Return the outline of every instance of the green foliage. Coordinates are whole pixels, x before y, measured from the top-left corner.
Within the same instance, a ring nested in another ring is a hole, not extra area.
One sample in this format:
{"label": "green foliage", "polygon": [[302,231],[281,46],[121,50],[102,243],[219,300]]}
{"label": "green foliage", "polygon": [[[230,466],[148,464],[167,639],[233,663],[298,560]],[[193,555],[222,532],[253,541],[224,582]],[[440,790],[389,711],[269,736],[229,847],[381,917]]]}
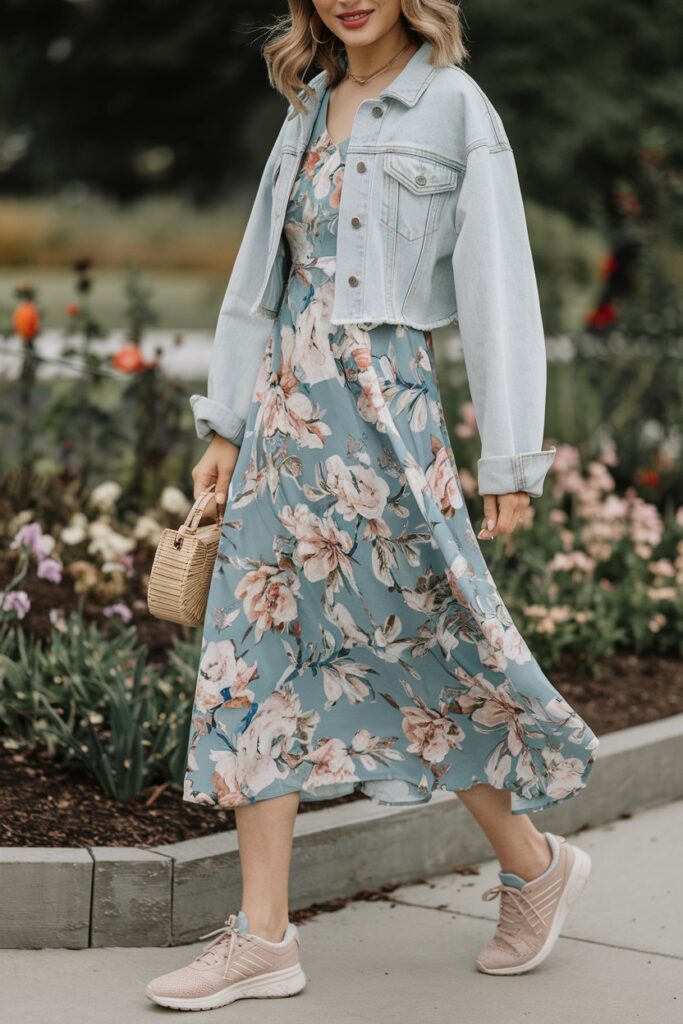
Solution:
{"label": "green foliage", "polygon": [[161,348],[152,360],[143,356],[140,345],[145,328],[158,318],[151,301],[151,291],[136,268],[129,264],[125,284],[127,334],[132,342],[113,357],[98,350],[106,336],[93,307],[91,293],[95,285],[90,259],[75,262],[75,290],[65,342],[57,359],[45,359],[76,371],[70,377],[57,380],[48,387],[36,380],[34,366],[42,357],[40,335],[23,344],[23,367],[18,399],[15,387],[7,389],[3,446],[2,469],[17,463],[22,471],[15,480],[17,505],[28,505],[36,466],[59,479],[62,485],[76,485],[81,497],[104,476],[121,478],[125,491],[124,510],[135,512],[155,502],[165,481],[182,476],[189,480],[196,440],[187,427],[192,421],[185,386],[163,373]]}
{"label": "green foliage", "polygon": [[63,629],[53,628],[48,643],[42,644],[25,632],[20,623],[9,626],[5,621],[0,628],[0,724],[13,745],[31,749],[41,746],[69,761],[77,760],[107,794],[125,801],[152,785],[164,781],[182,782],[194,680],[182,658],[190,650],[180,647],[174,655],[175,670],[166,678],[160,667],[148,663],[146,646],[139,643],[136,626],[120,626],[105,634],[98,623],[84,621],[82,603],[77,611],[68,617]]}
{"label": "green foliage", "polygon": [[645,7],[640,0],[576,0],[569,8],[539,0],[514,5],[510,0],[463,0],[471,59],[468,68],[491,97],[506,124],[519,167],[524,193],[540,202],[561,209],[578,220],[599,222],[605,200],[610,204],[615,182],[634,173],[643,130],[656,128],[671,140],[673,165],[679,170],[683,167],[683,138],[679,128],[683,114],[683,7],[674,0],[654,0]]}

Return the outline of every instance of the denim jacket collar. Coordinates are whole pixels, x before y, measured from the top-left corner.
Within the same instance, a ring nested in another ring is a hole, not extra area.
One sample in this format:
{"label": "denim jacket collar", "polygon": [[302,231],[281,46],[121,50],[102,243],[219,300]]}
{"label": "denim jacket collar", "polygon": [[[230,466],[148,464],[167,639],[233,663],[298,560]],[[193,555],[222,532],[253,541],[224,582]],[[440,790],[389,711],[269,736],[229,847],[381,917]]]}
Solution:
{"label": "denim jacket collar", "polygon": [[[433,45],[425,40],[391,83],[379,92],[378,98],[388,96],[398,100],[408,107],[412,107],[418,100],[436,71],[428,59]],[[287,116],[289,120],[299,117],[301,122],[300,142],[308,139],[328,83],[328,72],[324,69],[307,83],[316,93],[310,100],[302,91],[299,95],[307,106],[306,112],[300,114],[292,108]]]}

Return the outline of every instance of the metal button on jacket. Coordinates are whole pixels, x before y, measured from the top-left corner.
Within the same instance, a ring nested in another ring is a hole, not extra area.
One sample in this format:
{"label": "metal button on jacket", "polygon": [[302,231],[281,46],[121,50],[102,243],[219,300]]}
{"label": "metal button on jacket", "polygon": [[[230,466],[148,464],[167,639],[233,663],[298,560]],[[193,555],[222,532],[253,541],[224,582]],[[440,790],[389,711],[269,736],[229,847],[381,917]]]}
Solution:
{"label": "metal button on jacket", "polygon": [[358,228],[359,227],[361,223],[359,218],[354,216],[351,220],[351,224],[354,228]]}
{"label": "metal button on jacket", "polygon": [[361,173],[365,172],[366,168],[366,164],[362,161],[358,161],[356,165],[356,169]]}
{"label": "metal button on jacket", "polygon": [[427,178],[423,175],[418,175],[415,179],[416,183],[420,186],[423,186],[427,184]]}
{"label": "metal button on jacket", "polygon": [[348,282],[351,287],[355,287],[359,284],[358,278],[352,275],[348,278]]}
{"label": "metal button on jacket", "polygon": [[383,114],[383,108],[380,106],[374,106],[372,109],[372,113],[374,117],[378,118],[382,116]]}

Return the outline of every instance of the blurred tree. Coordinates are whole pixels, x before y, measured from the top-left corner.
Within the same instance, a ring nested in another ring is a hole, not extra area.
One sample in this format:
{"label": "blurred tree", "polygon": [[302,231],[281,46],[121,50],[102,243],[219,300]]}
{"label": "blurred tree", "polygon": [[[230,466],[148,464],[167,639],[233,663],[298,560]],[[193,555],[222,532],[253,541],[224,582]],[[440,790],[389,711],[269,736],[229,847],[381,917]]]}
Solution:
{"label": "blurred tree", "polygon": [[[199,0],[189,5],[181,0],[0,0],[0,190],[6,193],[49,192],[66,183],[81,182],[125,199],[160,190],[182,190],[201,201],[257,178],[284,112],[284,103],[269,87],[259,47],[275,14],[287,11],[286,0],[233,0],[228,4]],[[569,7],[533,0],[521,5],[508,0],[462,0],[472,58],[466,67],[499,108],[515,151],[525,195],[585,222],[595,220],[614,195],[613,185],[635,167],[642,129],[656,126],[667,139],[672,167],[683,166],[683,6],[675,0],[653,0],[646,6],[639,0],[577,0]]]}
{"label": "blurred tree", "polygon": [[198,200],[211,197],[223,186],[257,174],[271,146],[286,105],[273,97],[264,70],[257,36],[272,17],[273,5],[265,0],[226,4],[197,0],[190,6],[181,0],[0,0],[0,188],[6,193],[48,192],[66,183],[91,185],[123,200],[152,191],[182,189]]}
{"label": "blurred tree", "polygon": [[683,138],[679,129],[683,116],[683,6],[676,0],[651,0],[646,6],[639,0],[576,0],[569,6],[550,4],[545,0],[527,0],[523,5],[506,0],[462,0],[472,60],[468,68],[495,103],[507,127],[526,194],[566,212],[583,221],[595,220],[605,206],[613,219],[621,215],[614,201],[614,182],[636,173],[643,131],[658,127],[667,141],[671,165],[683,168]]}

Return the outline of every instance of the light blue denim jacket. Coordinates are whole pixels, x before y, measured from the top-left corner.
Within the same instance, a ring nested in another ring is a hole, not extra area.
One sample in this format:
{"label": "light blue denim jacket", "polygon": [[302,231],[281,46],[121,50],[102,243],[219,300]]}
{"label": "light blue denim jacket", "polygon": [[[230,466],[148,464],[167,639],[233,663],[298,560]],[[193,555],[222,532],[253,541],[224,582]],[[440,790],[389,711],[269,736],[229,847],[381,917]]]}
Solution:
{"label": "light blue denim jacket", "polygon": [[[426,331],[457,320],[481,444],[478,472],[479,492],[497,494],[521,490],[538,497],[556,449],[542,450],[546,385],[545,342],[534,268],[514,157],[500,117],[483,91],[468,74],[455,65],[435,68],[428,62],[432,44],[425,41],[388,87],[359,105],[347,148],[344,187],[340,201],[332,325],[399,323]],[[282,300],[291,261],[283,229],[287,204],[328,80],[324,70],[308,83],[316,92],[302,115],[290,107],[267,160],[221,307],[212,352],[206,395],[190,396],[198,436],[209,440],[215,432],[240,445],[260,362]]]}

